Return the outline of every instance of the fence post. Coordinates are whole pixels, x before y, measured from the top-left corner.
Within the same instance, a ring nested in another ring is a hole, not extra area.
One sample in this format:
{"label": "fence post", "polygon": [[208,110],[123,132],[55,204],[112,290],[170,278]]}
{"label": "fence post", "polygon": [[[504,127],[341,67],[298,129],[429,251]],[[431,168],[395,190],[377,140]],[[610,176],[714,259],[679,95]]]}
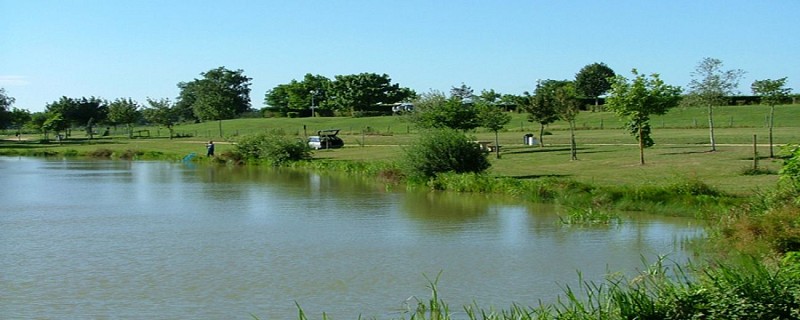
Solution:
{"label": "fence post", "polygon": [[753,136],[753,170],[754,172],[758,170],[758,163],[757,144],[757,136],[755,133]]}

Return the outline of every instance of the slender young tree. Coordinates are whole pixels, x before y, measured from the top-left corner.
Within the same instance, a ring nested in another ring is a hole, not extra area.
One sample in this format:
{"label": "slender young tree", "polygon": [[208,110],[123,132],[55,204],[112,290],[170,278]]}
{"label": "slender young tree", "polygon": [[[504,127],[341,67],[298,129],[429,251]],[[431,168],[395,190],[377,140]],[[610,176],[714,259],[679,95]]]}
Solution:
{"label": "slender young tree", "polygon": [[494,132],[495,136],[495,147],[496,158],[500,160],[499,136],[498,132],[507,124],[511,121],[511,115],[505,112],[499,107],[491,103],[481,100],[476,103],[475,107],[477,111],[477,115],[480,126],[485,128]]}
{"label": "slender young tree", "polygon": [[536,122],[540,124],[540,132],[539,139],[540,147],[544,147],[544,140],[543,138],[545,126],[558,120],[559,116],[554,99],[555,88],[561,85],[563,81],[551,80],[546,80],[544,81],[538,81],[533,95],[528,99],[529,103],[524,106],[528,114],[528,121],[532,122]]}
{"label": "slender young tree", "polygon": [[571,160],[577,160],[577,151],[575,135],[575,121],[579,113],[581,102],[578,98],[577,91],[574,82],[564,81],[555,90],[553,96],[557,111],[561,119],[568,122],[570,129],[570,138]]}
{"label": "slender young tree", "polygon": [[769,142],[770,158],[774,158],[773,147],[773,132],[774,122],[775,106],[783,103],[787,101],[791,92],[791,88],[786,88],[785,85],[787,78],[785,77],[776,80],[768,79],[754,81],[751,86],[752,92],[756,95],[761,96],[761,104],[765,104],[770,106],[769,123]]}
{"label": "slender young tree", "polygon": [[644,148],[652,146],[653,142],[650,136],[650,128],[649,121],[651,115],[659,115],[664,114],[670,109],[678,105],[681,98],[681,88],[665,84],[660,78],[658,74],[653,74],[649,77],[639,73],[633,68],[632,73],[635,78],[631,81],[622,76],[617,75],[612,83],[611,94],[607,99],[606,106],[615,112],[618,116],[628,118],[628,127],[633,135],[638,139],[640,152],[640,164],[645,165]]}
{"label": "slender young tree", "polygon": [[693,78],[689,84],[689,98],[694,101],[707,107],[711,151],[716,151],[716,144],[714,130],[713,107],[725,104],[725,97],[735,94],[740,80],[744,74],[742,69],[723,70],[723,63],[721,60],[707,57],[700,62],[692,74]]}

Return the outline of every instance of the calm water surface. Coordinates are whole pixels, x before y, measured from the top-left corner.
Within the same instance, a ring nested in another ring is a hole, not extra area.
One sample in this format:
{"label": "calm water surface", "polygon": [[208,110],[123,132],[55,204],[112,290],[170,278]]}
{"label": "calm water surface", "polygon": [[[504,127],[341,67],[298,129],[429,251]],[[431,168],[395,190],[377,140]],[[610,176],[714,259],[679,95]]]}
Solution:
{"label": "calm water surface", "polygon": [[351,178],[264,169],[196,166],[161,162],[90,161],[0,157],[0,318],[7,319],[131,319],[251,319],[251,313],[263,319],[289,319],[297,317],[296,301],[311,318],[321,318],[322,311],[337,319],[355,319],[360,314],[384,319],[402,317],[407,304],[429,297],[428,282],[442,272],[438,284],[440,295],[455,310],[474,301],[485,307],[507,308],[512,303],[534,306],[540,301],[553,301],[564,285],[576,286],[578,270],[586,280],[601,281],[608,272],[632,273],[643,268],[642,257],[649,259],[665,254],[677,261],[685,261],[687,255],[680,243],[702,233],[692,220],[646,216],[627,217],[621,225],[608,227],[571,227],[558,225],[557,209],[549,206],[511,204],[475,196],[395,191]]}

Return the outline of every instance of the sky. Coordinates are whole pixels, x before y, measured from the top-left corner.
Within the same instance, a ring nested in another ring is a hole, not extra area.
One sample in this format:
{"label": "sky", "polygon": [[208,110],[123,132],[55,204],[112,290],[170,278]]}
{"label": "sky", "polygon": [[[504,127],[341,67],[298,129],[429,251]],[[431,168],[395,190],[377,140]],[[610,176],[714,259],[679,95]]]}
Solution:
{"label": "sky", "polygon": [[463,83],[478,92],[491,89],[503,94],[520,94],[534,89],[537,80],[572,78],[585,65],[601,62],[630,79],[633,67],[645,74],[658,73],[666,83],[686,88],[698,63],[706,57],[722,60],[724,69],[741,69],[746,72],[740,83],[741,94],[751,94],[749,87],[754,80],[788,77],[787,86],[800,93],[800,35],[796,29],[800,0],[715,0],[625,1],[515,0],[475,1],[427,0],[260,1],[146,0],[124,1],[94,0],[0,0],[0,86],[17,102],[12,106],[38,113],[61,97],[131,98],[144,105],[147,98],[175,98],[180,94],[176,84],[201,78],[201,73],[219,67],[240,70],[251,79],[251,107],[262,108],[266,91],[309,73],[333,79],[336,75],[364,73],[388,74],[393,82],[421,93],[433,90],[447,92]]}

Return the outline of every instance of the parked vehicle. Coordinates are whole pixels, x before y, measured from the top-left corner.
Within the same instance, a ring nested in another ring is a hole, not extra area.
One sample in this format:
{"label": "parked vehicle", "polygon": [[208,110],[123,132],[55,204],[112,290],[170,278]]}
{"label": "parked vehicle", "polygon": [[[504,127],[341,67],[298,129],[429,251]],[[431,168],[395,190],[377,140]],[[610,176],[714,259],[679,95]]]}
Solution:
{"label": "parked vehicle", "polygon": [[316,150],[323,149],[336,148],[340,148],[344,146],[344,141],[337,136],[340,129],[330,129],[328,130],[321,130],[317,132],[317,135],[308,137],[308,144],[311,148]]}

